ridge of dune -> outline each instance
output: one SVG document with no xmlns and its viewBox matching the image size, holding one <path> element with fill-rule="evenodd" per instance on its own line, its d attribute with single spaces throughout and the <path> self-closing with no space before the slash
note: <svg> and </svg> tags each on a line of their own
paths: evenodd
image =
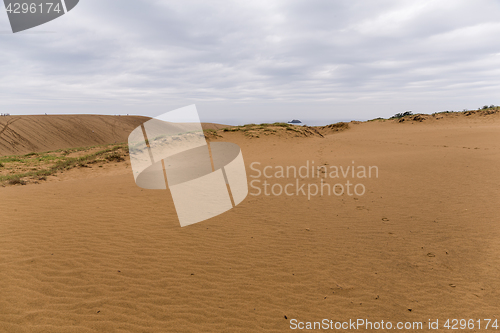
<svg viewBox="0 0 500 333">
<path fill-rule="evenodd" d="M 126 142 L 131 131 L 152 118 L 144 116 L 80 115 L 25 115 L 0 117 L 0 156 L 7 155 L 18 155 L 36 152 L 42 152 L 55 150 Z M 202 128 L 217 130 L 226 127 L 226 125 L 210 123 L 203 123 Z"/>
<path fill-rule="evenodd" d="M 133 129 L 149 119 L 148 117 L 138 116 L 80 115 L 23 115 L 15 116 L 0 117 L 0 155 L 24 154 L 28 153 L 87 146 L 107 144 L 126 141 L 129 134 Z"/>
</svg>

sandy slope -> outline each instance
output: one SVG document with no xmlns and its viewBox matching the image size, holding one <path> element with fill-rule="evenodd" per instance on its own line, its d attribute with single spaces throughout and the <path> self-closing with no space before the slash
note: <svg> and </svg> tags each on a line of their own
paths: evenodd
<svg viewBox="0 0 500 333">
<path fill-rule="evenodd" d="M 249 168 L 251 163 L 260 162 L 262 166 L 303 166 L 308 160 L 316 165 L 340 166 L 361 165 L 379 167 L 379 178 L 349 180 L 366 185 L 366 194 L 359 196 L 272 196 L 250 196 L 236 208 L 215 218 L 184 228 L 179 227 L 171 198 L 167 191 L 147 191 L 136 187 L 127 162 L 111 164 L 100 170 L 73 170 L 43 184 L 0 188 L 0 332 L 289 332 L 290 320 L 317 321 L 326 318 L 339 321 L 361 318 L 377 321 L 423 321 L 440 318 L 441 326 L 446 318 L 498 318 L 500 314 L 500 220 L 499 216 L 500 192 L 500 116 L 464 115 L 399 123 L 393 121 L 353 124 L 349 130 L 326 136 L 306 138 L 270 135 L 258 138 L 249 138 L 240 133 L 227 133 L 218 140 L 236 142 L 242 149 L 250 182 L 257 173 Z M 296 179 L 273 179 L 267 181 L 284 185 Z M 298 180 L 307 184 L 318 183 L 318 177 Z"/>
<path fill-rule="evenodd" d="M 115 116 L 93 115 L 35 115 L 31 116 L 18 116 L 0 117 L 0 155 L 6 155 L 23 154 L 31 152 L 38 152 L 68 148 L 126 142 L 128 136 L 131 131 L 149 118 L 138 116 Z"/>
<path fill-rule="evenodd" d="M 140 116 L 118 116 L 96 115 L 23 115 L 17 116 L 0 117 L 0 155 L 11 155 L 24 154 L 32 152 L 42 152 L 62 149 L 127 142 L 128 136 L 132 130 L 151 118 Z M 226 125 L 203 123 L 203 129 L 220 129 L 226 127 Z"/>
</svg>

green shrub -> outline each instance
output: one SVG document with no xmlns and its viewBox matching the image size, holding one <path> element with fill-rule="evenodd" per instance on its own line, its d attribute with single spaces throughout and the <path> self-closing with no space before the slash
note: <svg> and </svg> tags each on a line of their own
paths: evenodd
<svg viewBox="0 0 500 333">
<path fill-rule="evenodd" d="M 414 114 L 410 111 L 407 111 L 403 113 L 398 113 L 391 117 L 390 119 L 394 119 L 403 118 L 403 117 L 412 115 Z"/>
<path fill-rule="evenodd" d="M 114 153 L 107 155 L 106 158 L 108 161 L 112 161 L 119 162 L 124 161 L 124 159 L 119 153 L 115 152 Z"/>
<path fill-rule="evenodd" d="M 223 131 L 226 132 L 235 132 L 241 130 L 241 128 L 237 127 L 234 127 L 230 128 L 224 128 Z"/>
<path fill-rule="evenodd" d="M 25 181 L 20 179 L 21 178 L 13 178 L 9 180 L 8 179 L 8 184 L 12 185 L 16 185 L 18 184 L 22 185 L 26 185 L 26 182 Z"/>
<path fill-rule="evenodd" d="M 281 122 L 276 122 L 272 124 L 274 126 L 285 127 L 287 128 L 291 126 L 290 124 Z"/>
</svg>

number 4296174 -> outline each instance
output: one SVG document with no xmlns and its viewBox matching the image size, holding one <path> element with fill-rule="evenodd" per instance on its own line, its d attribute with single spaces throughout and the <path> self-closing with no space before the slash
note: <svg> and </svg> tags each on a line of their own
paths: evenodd
<svg viewBox="0 0 500 333">
<path fill-rule="evenodd" d="M 46 13 L 55 12 L 60 13 L 62 10 L 59 3 L 53 4 L 55 3 L 41 3 L 37 5 L 36 3 L 9 3 L 5 10 L 9 13 L 13 13 L 17 14 L 24 13 Z"/>
<path fill-rule="evenodd" d="M 465 319 L 457 320 L 459 319 L 448 319 L 444 325 L 445 328 L 450 329 L 462 329 L 460 330 L 467 329 L 498 329 L 498 319 L 493 320 L 491 319 L 480 319 L 476 320 L 472 319 L 467 320 Z"/>
</svg>

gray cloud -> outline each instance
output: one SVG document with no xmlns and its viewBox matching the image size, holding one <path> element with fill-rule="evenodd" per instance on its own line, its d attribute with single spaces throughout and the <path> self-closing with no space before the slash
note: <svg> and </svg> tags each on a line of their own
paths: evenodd
<svg viewBox="0 0 500 333">
<path fill-rule="evenodd" d="M 484 104 L 500 104 L 496 97 L 500 83 L 500 44 L 496 41 L 500 32 L 500 4 L 495 1 L 444 0 L 440 1 L 274 1 L 234 2 L 224 1 L 174 1 L 82 0 L 76 8 L 61 18 L 37 28 L 16 34 L 0 33 L 0 72 L 0 107 L 12 113 L 128 113 L 154 115 L 196 102 L 204 120 L 243 122 L 283 120 L 298 118 L 329 122 L 340 119 L 368 119 L 410 109 L 416 112 L 430 112 L 449 109 L 474 108 Z M 7 15 L 0 16 L 0 30 L 9 31 Z"/>
</svg>

